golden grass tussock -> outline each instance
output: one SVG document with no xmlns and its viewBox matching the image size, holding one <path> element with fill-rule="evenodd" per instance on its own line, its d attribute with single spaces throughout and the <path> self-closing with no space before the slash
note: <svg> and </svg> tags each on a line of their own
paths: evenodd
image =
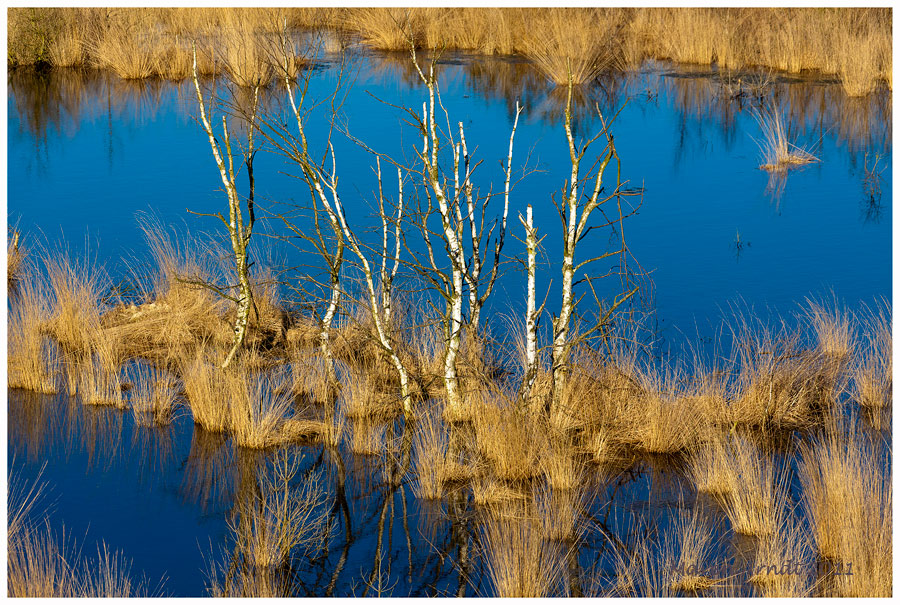
<svg viewBox="0 0 900 605">
<path fill-rule="evenodd" d="M 121 376 L 117 365 L 112 365 L 99 353 L 89 353 L 76 361 L 76 369 L 78 373 L 77 393 L 82 403 L 88 405 L 112 406 L 123 410 L 126 406 L 126 400 L 123 392 Z"/>
<path fill-rule="evenodd" d="M 811 326 L 816 337 L 816 350 L 826 356 L 840 360 L 844 360 L 853 354 L 856 344 L 856 336 L 851 316 L 849 310 L 840 308 L 837 302 L 826 303 L 808 300 L 805 316 Z"/>
<path fill-rule="evenodd" d="M 528 507 L 513 507 L 519 510 L 519 514 L 487 517 L 481 529 L 481 539 L 485 565 L 496 596 L 523 598 L 555 596 L 565 571 L 565 552 L 562 546 L 555 542 L 545 540 L 541 528 L 526 513 Z"/>
<path fill-rule="evenodd" d="M 606 592 L 603 596 L 632 597 L 661 597 L 696 596 L 711 588 L 718 586 L 722 580 L 714 558 L 715 541 L 717 533 L 709 514 L 695 503 L 692 509 L 686 509 L 683 502 L 674 512 L 671 524 L 653 529 L 640 522 L 624 552 L 617 552 L 614 559 L 615 583 L 605 591 L 591 590 L 592 593 Z"/>
<path fill-rule="evenodd" d="M 73 261 L 64 251 L 55 254 L 43 253 L 43 263 L 46 267 L 52 302 L 51 317 L 44 328 L 66 352 L 82 353 L 91 350 L 100 328 L 101 298 L 109 288 L 110 282 L 104 270 L 93 263 L 89 257 L 79 261 Z"/>
<path fill-rule="evenodd" d="M 573 490 L 582 486 L 584 481 L 585 465 L 584 461 L 578 454 L 573 442 L 564 438 L 551 438 L 540 459 L 539 465 L 547 483 L 555 490 Z"/>
<path fill-rule="evenodd" d="M 56 347 L 43 333 L 43 327 L 52 315 L 52 302 L 46 285 L 29 271 L 25 277 L 14 300 L 10 304 L 8 319 L 8 356 L 7 360 L 8 384 L 9 388 L 22 388 L 41 393 L 53 394 L 58 392 L 59 359 Z"/>
<path fill-rule="evenodd" d="M 744 320 L 740 320 L 735 334 L 737 349 L 736 358 L 737 374 L 729 400 L 728 421 L 733 424 L 790 429 L 806 427 L 814 423 L 820 411 L 833 403 L 835 380 L 834 366 L 818 353 L 804 350 L 799 332 L 780 327 L 773 328 L 763 324 L 752 326 Z"/>
<path fill-rule="evenodd" d="M 734 532 L 741 534 L 760 537 L 769 536 L 776 532 L 782 522 L 787 511 L 789 474 L 787 467 L 779 467 L 774 459 L 772 453 L 761 449 L 750 440 L 736 435 L 725 445 L 728 455 L 725 462 L 729 468 L 722 478 L 728 483 L 727 495 L 721 498 L 720 502 L 728 517 Z"/>
<path fill-rule="evenodd" d="M 863 407 L 873 409 L 890 409 L 892 405 L 892 335 L 890 306 L 885 303 L 866 312 L 863 317 L 863 326 L 860 350 L 851 370 L 851 393 L 856 402 Z"/>
<path fill-rule="evenodd" d="M 155 39 L 159 34 L 148 27 L 132 26 L 122 23 L 116 23 L 105 31 L 99 39 L 89 46 L 95 67 L 112 70 L 121 78 L 127 80 L 135 80 L 148 78 L 156 73 L 156 66 L 160 62 L 155 53 L 158 47 Z"/>
<path fill-rule="evenodd" d="M 386 438 L 386 427 L 383 421 L 372 419 L 368 417 L 355 418 L 349 423 L 350 431 L 349 445 L 352 452 L 365 456 L 378 456 L 386 454 L 389 445 Z"/>
<path fill-rule="evenodd" d="M 197 243 L 189 243 L 168 232 L 155 220 L 145 217 L 140 220 L 153 260 L 153 269 L 134 269 L 133 281 L 140 290 L 140 304 L 120 305 L 103 315 L 103 325 L 121 341 L 127 343 L 127 355 L 162 362 L 171 362 L 205 341 L 213 345 L 229 343 L 234 335 L 225 318 L 227 302 L 199 283 L 216 283 L 218 274 L 212 259 L 216 257 L 215 250 Z"/>
<path fill-rule="evenodd" d="M 474 478 L 472 482 L 472 488 L 473 500 L 476 505 L 487 508 L 491 513 L 500 514 L 505 506 L 517 502 L 525 502 L 530 495 L 489 475 L 481 475 Z"/>
<path fill-rule="evenodd" d="M 223 372 L 226 392 L 230 395 L 226 404 L 229 410 L 228 427 L 233 439 L 238 446 L 256 449 L 262 449 L 280 444 L 284 441 L 284 424 L 288 414 L 292 408 L 292 400 L 289 387 L 289 379 L 285 372 L 251 373 L 237 363 L 234 369 L 230 368 Z"/>
<path fill-rule="evenodd" d="M 754 595 L 769 598 L 796 598 L 812 596 L 814 585 L 815 560 L 805 525 L 791 515 L 786 515 L 774 533 L 757 540 L 755 556 L 751 565 L 749 581 L 753 588 Z"/>
<path fill-rule="evenodd" d="M 129 392 L 129 401 L 136 423 L 141 426 L 164 425 L 171 423 L 175 405 L 180 389 L 178 382 L 170 372 L 148 363 L 135 363 L 126 374 L 131 385 Z"/>
<path fill-rule="evenodd" d="M 570 541 L 576 539 L 584 528 L 581 522 L 581 513 L 586 503 L 586 492 L 582 486 L 571 489 L 559 489 L 545 482 L 535 488 L 533 496 L 534 502 L 534 513 L 544 538 L 551 541 Z"/>
<path fill-rule="evenodd" d="M 299 478 L 301 459 L 282 449 L 275 455 L 270 468 L 256 475 L 254 488 L 237 496 L 238 500 L 234 515 L 228 522 L 237 547 L 247 561 L 258 567 L 270 568 L 280 566 L 288 562 L 290 558 L 312 548 L 322 539 L 326 526 L 326 515 L 322 509 L 327 493 L 323 488 L 319 475 L 312 474 Z"/>
<path fill-rule="evenodd" d="M 820 161 L 820 159 L 805 149 L 798 146 L 790 141 L 790 130 L 783 112 L 778 108 L 764 108 L 754 114 L 763 138 L 757 141 L 762 155 L 760 169 L 772 172 L 781 172 L 791 167 L 800 166 Z"/>
<path fill-rule="evenodd" d="M 801 445 L 799 470 L 803 489 L 802 502 L 811 525 L 815 546 L 820 556 L 844 565 L 844 569 L 853 573 L 839 575 L 836 590 L 837 595 L 859 597 L 890 596 L 892 588 L 892 491 L 889 453 L 883 443 L 864 434 L 853 418 L 837 422 L 815 440 Z"/>
<path fill-rule="evenodd" d="M 413 439 L 413 467 L 416 479 L 413 491 L 419 499 L 432 500 L 439 499 L 443 494 L 445 475 L 445 469 L 449 461 L 447 451 L 449 440 L 448 430 L 440 415 L 440 411 L 435 405 L 426 411 L 415 425 L 415 433 Z"/>
<path fill-rule="evenodd" d="M 662 369 L 647 367 L 640 372 L 638 380 L 641 387 L 641 393 L 626 404 L 628 408 L 626 433 L 628 442 L 650 453 L 669 454 L 684 451 L 697 442 L 702 432 L 701 418 L 692 407 L 693 399 L 682 396 L 682 390 L 680 386 L 684 381 L 684 372 L 679 369 Z"/>
<path fill-rule="evenodd" d="M 732 488 L 735 484 L 735 479 L 731 476 L 736 470 L 731 462 L 731 453 L 729 439 L 719 434 L 714 434 L 692 453 L 688 465 L 688 474 L 698 491 L 709 494 L 721 499 L 728 497 Z"/>
<path fill-rule="evenodd" d="M 230 394 L 227 390 L 224 374 L 204 347 L 200 349 L 194 354 L 184 354 L 179 360 L 179 370 L 194 422 L 210 432 L 221 432 L 227 429 L 230 413 L 229 400 Z"/>
<path fill-rule="evenodd" d="M 604 71 L 620 67 L 623 63 L 617 42 L 623 25 L 623 15 L 621 11 L 599 8 L 584 10 L 557 7 L 540 11 L 529 25 L 522 40 L 526 55 L 548 79 L 557 84 L 565 85 L 571 80 L 574 86 L 593 82 Z"/>
<path fill-rule="evenodd" d="M 488 402 L 479 409 L 475 423 L 477 449 L 489 464 L 494 475 L 499 479 L 511 481 L 528 479 L 540 473 L 540 459 L 546 447 L 546 430 L 538 418 L 522 413 L 514 403 L 497 399 Z"/>
</svg>

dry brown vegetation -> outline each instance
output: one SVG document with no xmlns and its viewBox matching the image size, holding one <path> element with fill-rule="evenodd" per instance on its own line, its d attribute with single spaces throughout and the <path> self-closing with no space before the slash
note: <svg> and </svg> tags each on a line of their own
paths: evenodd
<svg viewBox="0 0 900 605">
<path fill-rule="evenodd" d="M 60 66 L 90 64 L 108 68 L 126 78 L 158 76 L 182 79 L 189 74 L 190 42 L 204 41 L 200 72 L 228 72 L 238 85 L 266 84 L 281 67 L 271 42 L 286 26 L 290 29 L 326 29 L 359 35 L 365 43 L 382 50 L 407 50 L 411 41 L 423 48 L 446 48 L 490 54 L 522 54 L 532 59 L 554 82 L 566 82 L 569 66 L 576 82 L 590 80 L 601 70 L 618 66 L 637 66 L 647 57 L 685 63 L 712 64 L 727 69 L 761 66 L 792 72 L 816 71 L 839 76 L 848 95 L 862 97 L 883 83 L 892 87 L 891 11 L 885 8 L 564 8 L 324 8 L 264 9 L 161 8 L 143 9 L 103 8 L 16 8 L 8 10 L 9 65 L 45 63 Z"/>
<path fill-rule="evenodd" d="M 47 521 L 43 526 L 28 521 L 29 512 L 37 505 L 45 505 L 41 501 L 44 488 L 40 474 L 31 485 L 24 484 L 15 474 L 10 477 L 8 500 L 7 581 L 7 593 L 9 597 L 25 597 L 46 598 L 61 597 L 118 598 L 148 596 L 145 582 L 135 582 L 130 577 L 130 563 L 119 553 L 112 553 L 104 542 L 98 546 L 96 559 L 83 557 L 64 533 L 57 537 Z"/>
</svg>

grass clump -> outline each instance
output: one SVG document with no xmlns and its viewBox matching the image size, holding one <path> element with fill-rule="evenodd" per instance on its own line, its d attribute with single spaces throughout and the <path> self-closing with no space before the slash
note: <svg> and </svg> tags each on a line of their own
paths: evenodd
<svg viewBox="0 0 900 605">
<path fill-rule="evenodd" d="M 33 276 L 32 272 L 27 272 L 15 299 L 10 305 L 8 320 L 8 356 L 7 360 L 8 384 L 9 388 L 21 388 L 41 393 L 52 394 L 58 392 L 57 376 L 59 363 L 56 350 L 52 343 L 43 333 L 43 327 L 52 315 L 52 305 L 49 293 L 44 283 Z"/>
<path fill-rule="evenodd" d="M 892 407 L 892 336 L 890 307 L 885 304 L 873 310 L 869 311 L 864 321 L 864 333 L 859 354 L 851 370 L 852 378 L 851 392 L 854 399 L 861 406 L 872 409 L 883 409 Z"/>
<path fill-rule="evenodd" d="M 153 365 L 145 363 L 136 363 L 128 374 L 132 386 L 130 392 L 130 404 L 137 424 L 144 426 L 165 425 L 171 423 L 175 403 L 180 389 L 177 382 L 172 374 Z"/>
<path fill-rule="evenodd" d="M 779 469 L 770 454 L 756 446 L 753 442 L 737 435 L 726 444 L 728 455 L 725 463 L 730 468 L 724 475 L 728 484 L 727 496 L 720 500 L 735 532 L 741 534 L 760 537 L 769 536 L 776 532 L 784 517 L 788 495 L 787 488 L 788 474 L 783 468 Z"/>
<path fill-rule="evenodd" d="M 838 422 L 816 440 L 801 445 L 799 471 L 804 490 L 802 501 L 811 525 L 816 548 L 822 557 L 851 567 L 852 574 L 840 574 L 835 588 L 838 595 L 859 597 L 890 596 L 892 588 L 892 492 L 889 451 L 858 430 L 855 420 Z"/>
<path fill-rule="evenodd" d="M 483 554 L 488 574 L 497 597 L 537 598 L 551 596 L 561 582 L 565 568 L 565 553 L 560 545 L 544 539 L 541 528 L 521 512 L 519 515 L 506 515 L 488 518 L 482 527 L 481 537 L 484 550 Z"/>
<path fill-rule="evenodd" d="M 777 109 L 763 109 L 754 115 L 762 133 L 762 140 L 757 142 L 763 155 L 760 169 L 772 172 L 783 172 L 791 167 L 801 166 L 820 161 L 815 155 L 789 141 L 789 130 L 782 112 Z"/>
</svg>

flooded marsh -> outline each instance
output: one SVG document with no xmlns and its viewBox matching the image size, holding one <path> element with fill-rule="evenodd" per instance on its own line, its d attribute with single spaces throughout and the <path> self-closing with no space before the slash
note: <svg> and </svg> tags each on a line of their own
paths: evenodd
<svg viewBox="0 0 900 605">
<path fill-rule="evenodd" d="M 186 58 L 178 82 L 89 69 L 14 69 L 8 76 L 8 564 L 10 596 L 889 596 L 892 592 L 891 92 L 852 98 L 840 80 L 814 74 L 643 61 L 626 70 L 595 64 L 583 84 L 551 81 L 538 62 L 520 57 L 375 51 L 351 35 L 334 45 L 306 32 L 267 49 L 284 59 L 265 82 L 236 76 L 238 59 L 214 76 Z"/>
</svg>

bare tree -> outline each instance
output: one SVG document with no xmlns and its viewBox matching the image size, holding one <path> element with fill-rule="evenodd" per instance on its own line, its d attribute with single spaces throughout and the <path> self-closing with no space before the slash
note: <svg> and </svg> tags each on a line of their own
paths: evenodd
<svg viewBox="0 0 900 605">
<path fill-rule="evenodd" d="M 228 366 L 244 342 L 250 311 L 253 305 L 253 296 L 249 274 L 248 248 L 252 234 L 255 220 L 253 163 L 257 149 L 254 144 L 254 134 L 258 104 L 258 87 L 253 88 L 253 104 L 249 122 L 246 149 L 241 152 L 248 176 L 249 190 L 246 199 L 247 217 L 245 222 L 241 197 L 238 192 L 232 141 L 228 128 L 226 115 L 222 117 L 222 132 L 224 152 L 220 147 L 207 114 L 197 72 L 196 45 L 193 50 L 193 80 L 199 107 L 201 124 L 207 136 L 228 199 L 228 220 L 221 212 L 209 215 L 220 219 L 227 228 L 234 258 L 238 293 L 236 297 L 227 293 L 230 288 L 218 288 L 209 284 L 204 284 L 237 304 L 233 344 L 222 365 L 223 369 Z"/>
<path fill-rule="evenodd" d="M 602 125 L 601 131 L 580 146 L 576 143 L 572 126 L 572 100 L 574 84 L 570 73 L 565 114 L 565 130 L 571 164 L 571 174 L 563 190 L 564 198 L 558 208 L 564 229 L 563 245 L 561 306 L 559 315 L 553 319 L 552 366 L 553 390 L 547 410 L 559 405 L 568 380 L 570 353 L 575 345 L 607 326 L 615 311 L 638 291 L 638 286 L 628 289 L 626 260 L 627 252 L 623 228 L 624 219 L 632 213 L 622 209 L 622 197 L 634 193 L 625 190 L 621 175 L 621 167 L 609 123 L 605 120 L 598 106 L 596 110 Z M 575 276 L 589 264 L 615 256 L 620 257 L 623 265 L 619 273 L 626 276 L 625 287 L 606 309 L 592 284 L 594 279 L 605 277 L 612 272 L 596 277 L 585 276 L 582 280 L 588 284 L 598 305 L 597 314 L 592 326 L 577 333 L 573 332 L 571 324 L 576 314 L 578 301 L 574 296 Z M 594 228 L 617 227 L 620 246 L 616 249 L 576 263 L 575 257 L 576 247 Z M 606 143 L 602 156 L 584 178 L 580 174 L 582 161 L 591 145 L 602 137 Z M 612 160 L 616 162 L 615 187 L 608 193 L 603 185 L 604 172 Z M 603 212 L 602 206 L 616 200 L 616 215 L 609 219 Z M 591 215 L 597 210 L 605 219 L 599 224 L 590 224 Z M 593 178 L 593 189 L 582 195 L 579 188 L 582 183 L 588 184 Z"/>
<path fill-rule="evenodd" d="M 517 112 L 511 135 L 505 172 L 504 209 L 499 231 L 495 241 L 493 262 L 488 280 L 482 291 L 481 281 L 484 262 L 480 246 L 485 236 L 486 207 L 492 195 L 477 197 L 474 192 L 472 174 L 478 164 L 472 165 L 466 143 L 462 123 L 458 123 L 460 140 L 457 144 L 450 133 L 448 112 L 441 106 L 447 121 L 447 145 L 452 149 L 453 169 L 453 186 L 451 195 L 448 180 L 440 165 L 442 141 L 436 118 L 437 108 L 441 103 L 435 72 L 434 58 L 430 63 L 427 76 L 420 66 L 413 47 L 412 58 L 415 67 L 428 92 L 428 99 L 423 104 L 421 117 L 411 110 L 407 110 L 419 127 L 422 134 L 422 149 L 418 153 L 428 206 L 419 214 L 430 267 L 423 265 L 430 281 L 437 286 L 446 303 L 443 321 L 445 344 L 442 375 L 449 408 L 458 408 L 462 403 L 458 376 L 457 363 L 464 321 L 463 310 L 465 298 L 468 293 L 468 319 L 472 336 L 476 338 L 481 311 L 492 291 L 497 276 L 507 223 L 513 144 L 516 127 L 521 109 L 517 103 Z M 437 201 L 437 210 L 441 225 L 440 236 L 449 260 L 449 276 L 441 270 L 435 257 L 427 220 L 434 210 L 433 201 Z M 466 227 L 469 231 L 471 251 L 467 254 L 464 244 Z M 489 241 L 493 232 L 492 226 L 486 235 Z"/>
</svg>

